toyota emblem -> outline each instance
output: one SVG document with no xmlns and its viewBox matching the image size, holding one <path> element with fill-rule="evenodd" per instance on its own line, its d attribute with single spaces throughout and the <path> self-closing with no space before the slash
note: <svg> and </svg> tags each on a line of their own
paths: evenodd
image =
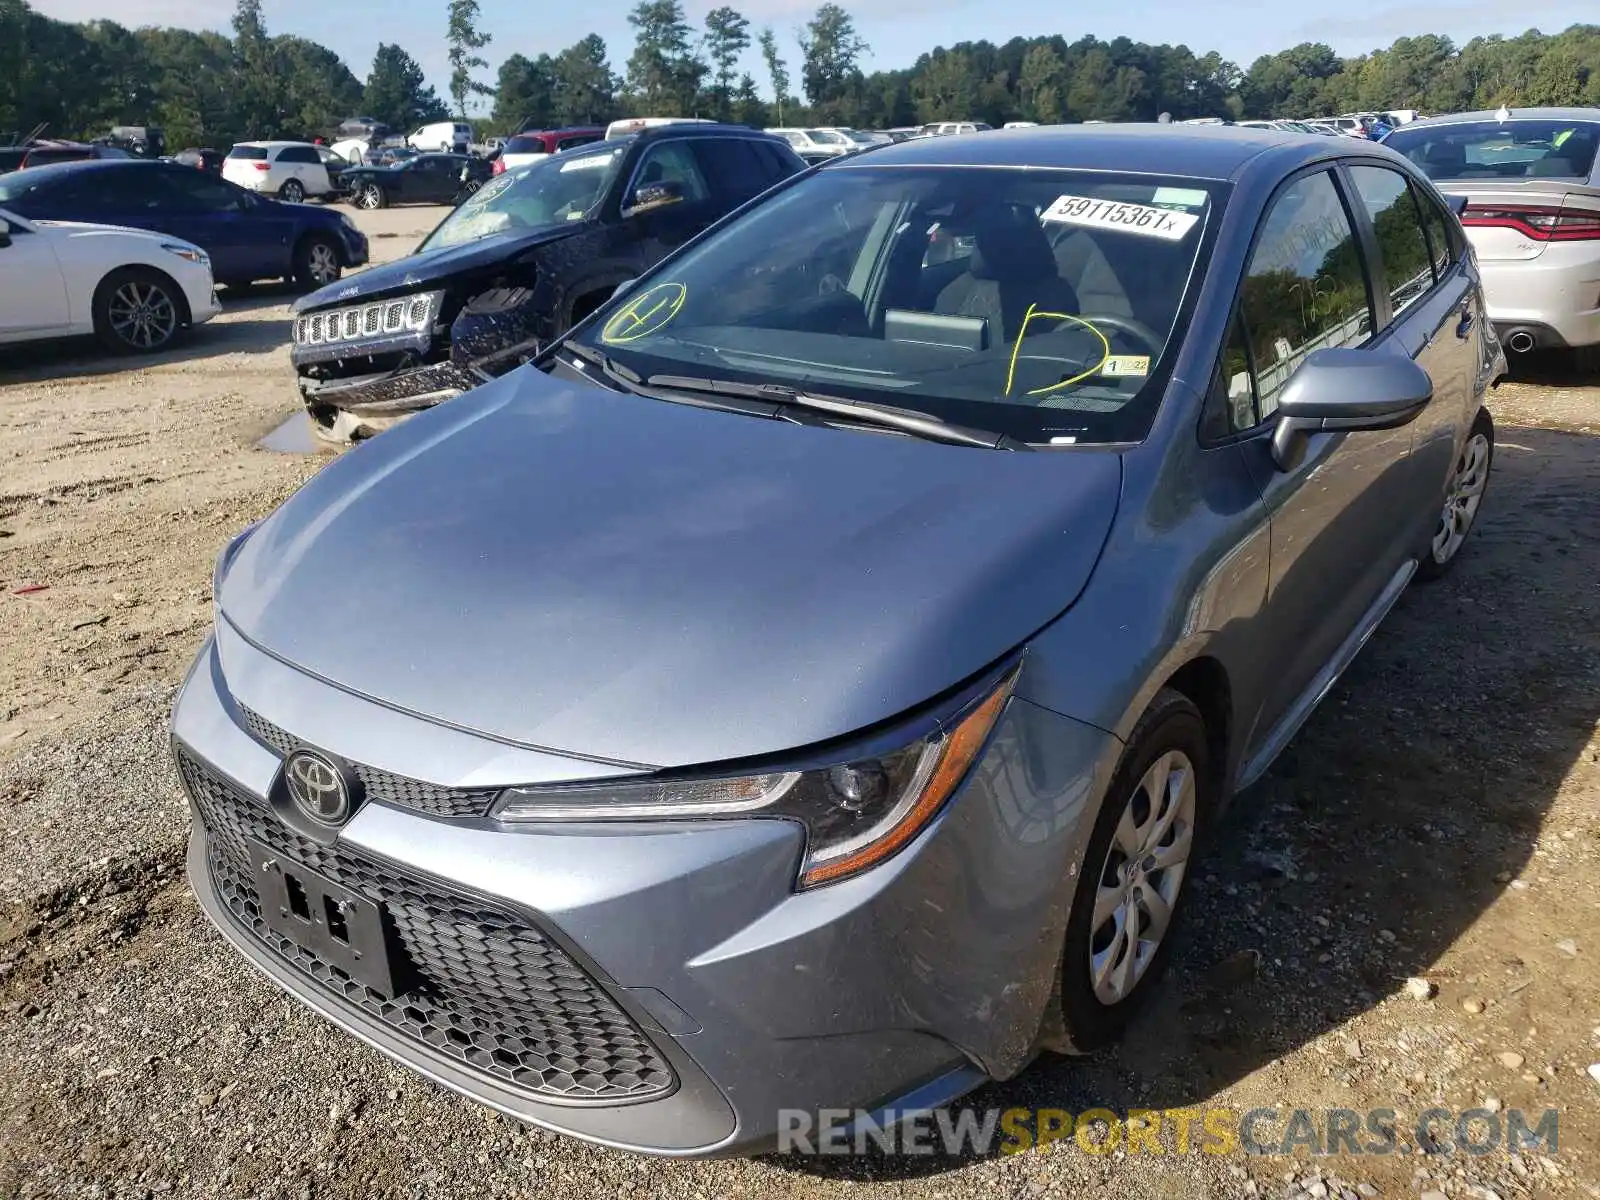
<svg viewBox="0 0 1600 1200">
<path fill-rule="evenodd" d="M 332 825 L 341 823 L 350 816 L 351 807 L 349 790 L 341 772 L 333 763 L 316 753 L 300 750 L 291 755 L 285 765 L 285 777 L 290 798 L 305 815 L 321 823 Z"/>
</svg>

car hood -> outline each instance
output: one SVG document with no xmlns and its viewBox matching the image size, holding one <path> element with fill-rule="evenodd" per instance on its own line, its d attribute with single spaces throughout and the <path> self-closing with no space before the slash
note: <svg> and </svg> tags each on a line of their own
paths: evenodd
<svg viewBox="0 0 1600 1200">
<path fill-rule="evenodd" d="M 587 222 L 572 222 L 492 235 L 456 245 L 418 252 L 388 263 L 372 267 L 306 295 L 294 303 L 291 310 L 296 314 L 348 303 L 410 293 L 448 280 L 452 277 L 491 266 L 534 247 L 568 237 L 589 227 Z"/>
<path fill-rule="evenodd" d="M 780 752 L 855 732 L 920 706 L 994 663 L 1071 605 L 1089 578 L 1117 511 L 1121 462 L 1113 452 L 1003 452 L 730 414 L 565 383 L 526 367 L 400 425 L 329 464 L 253 532 L 231 560 L 217 597 L 223 619 L 258 648 L 340 687 L 410 712 L 517 743 L 631 764 L 687 767 Z"/>
<path fill-rule="evenodd" d="M 74 238 L 111 236 L 132 238 L 158 244 L 162 243 L 200 249 L 181 237 L 129 227 L 106 224 L 48 219 L 33 219 L 33 224 L 41 228 L 60 231 L 61 235 Z"/>
</svg>

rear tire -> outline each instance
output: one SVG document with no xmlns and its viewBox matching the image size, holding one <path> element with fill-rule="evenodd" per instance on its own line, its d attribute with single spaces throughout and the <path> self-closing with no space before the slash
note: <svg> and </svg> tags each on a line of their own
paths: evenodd
<svg viewBox="0 0 1600 1200">
<path fill-rule="evenodd" d="M 103 280 L 93 298 L 92 311 L 96 336 L 105 348 L 116 354 L 156 353 L 169 347 L 190 318 L 183 292 L 171 278 L 151 268 L 131 267 L 114 271 Z"/>
<path fill-rule="evenodd" d="M 279 191 L 279 198 L 290 203 L 300 203 L 304 201 L 306 195 L 304 187 L 297 179 L 290 179 L 283 184 Z"/>
<path fill-rule="evenodd" d="M 359 186 L 356 196 L 357 207 L 368 211 L 372 211 L 384 208 L 388 202 L 384 191 L 378 184 L 369 182 Z"/>
<path fill-rule="evenodd" d="M 342 273 L 337 247 L 331 239 L 321 235 L 309 235 L 300 242 L 296 249 L 294 261 L 294 280 L 297 285 L 308 290 L 319 288 L 339 279 Z"/>
<path fill-rule="evenodd" d="M 1046 1029 L 1044 1048 L 1067 1054 L 1086 1052 L 1116 1039 L 1156 985 L 1164 969 L 1188 893 L 1188 877 L 1198 854 L 1203 826 L 1215 798 L 1210 746 L 1200 712 L 1184 694 L 1163 688 L 1135 726 L 1097 818 L 1086 849 L 1068 921 L 1057 985 L 1057 1027 Z"/>
<path fill-rule="evenodd" d="M 1430 581 L 1440 578 L 1453 566 L 1476 522 L 1491 476 L 1495 434 L 1492 418 L 1486 409 L 1480 409 L 1446 483 L 1439 520 L 1423 549 L 1416 575 L 1419 580 Z"/>
</svg>

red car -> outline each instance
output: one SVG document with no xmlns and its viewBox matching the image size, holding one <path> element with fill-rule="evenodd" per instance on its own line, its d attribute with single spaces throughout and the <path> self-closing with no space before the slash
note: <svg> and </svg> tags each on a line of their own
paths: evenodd
<svg viewBox="0 0 1600 1200">
<path fill-rule="evenodd" d="M 542 160 L 556 153 L 603 140 L 606 132 L 603 127 L 569 127 L 551 130 L 521 132 L 507 139 L 493 162 L 492 173 L 498 175 L 511 168 Z"/>
</svg>

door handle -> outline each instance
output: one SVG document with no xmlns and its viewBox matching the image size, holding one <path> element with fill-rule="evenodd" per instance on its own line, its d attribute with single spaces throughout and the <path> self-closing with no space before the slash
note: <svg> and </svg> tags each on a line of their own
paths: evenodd
<svg viewBox="0 0 1600 1200">
<path fill-rule="evenodd" d="M 1474 322 L 1474 315 L 1470 307 L 1463 307 L 1460 319 L 1456 327 L 1456 336 L 1461 339 L 1465 339 L 1470 336 Z"/>
</svg>

